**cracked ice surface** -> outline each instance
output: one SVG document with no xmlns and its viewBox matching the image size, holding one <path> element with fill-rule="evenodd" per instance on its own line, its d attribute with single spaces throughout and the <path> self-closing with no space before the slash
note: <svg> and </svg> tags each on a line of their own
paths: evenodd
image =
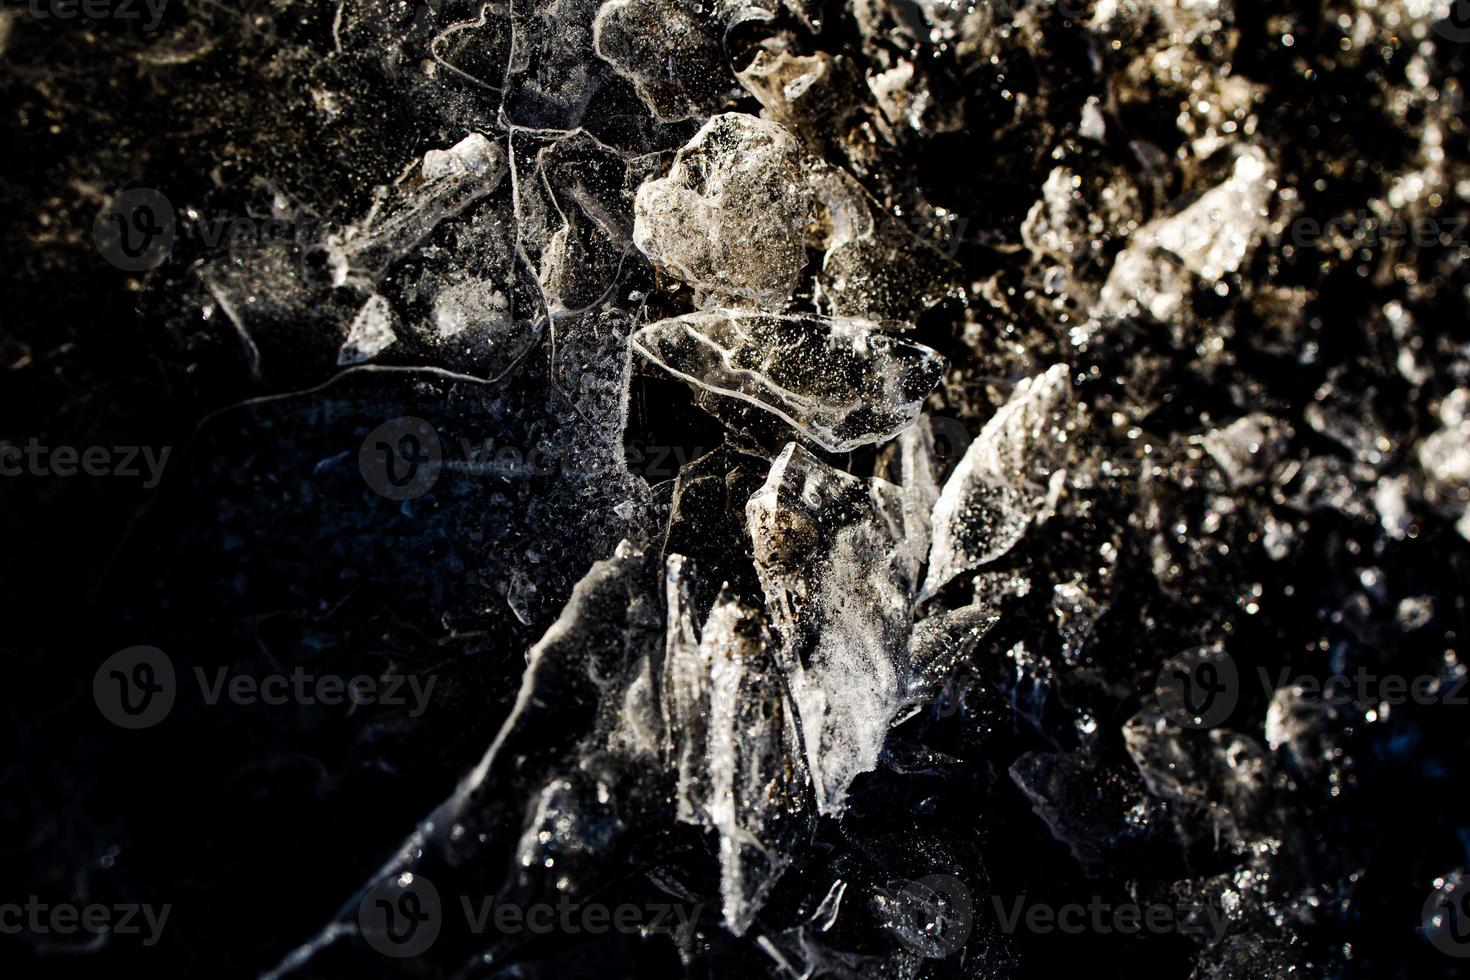
<svg viewBox="0 0 1470 980">
<path fill-rule="evenodd" d="M 923 400 L 938 381 L 944 363 L 937 353 L 921 345 L 887 336 L 865 322 L 804 315 L 785 316 L 738 310 L 717 310 L 688 315 L 644 326 L 631 339 L 636 351 L 669 372 L 711 392 L 752 403 L 776 415 L 827 450 L 841 452 L 891 438 L 916 420 Z"/>
<path fill-rule="evenodd" d="M 23 817 L 6 860 L 30 894 L 178 899 L 158 946 L 7 935 L 31 974 L 193 971 L 211 977 L 693 976 L 928 980 L 1058 975 L 1073 941 L 1091 973 L 1238 978 L 1439 976 L 1469 875 L 1453 788 L 1470 778 L 1470 747 L 1459 711 L 1470 531 L 1470 342 L 1465 28 L 1451 0 L 1335 0 L 1327 6 L 1102 0 L 1081 12 L 1056 4 L 782 0 L 271 1 L 171 4 L 155 30 L 92 30 L 7 9 L 0 17 L 0 127 L 17 152 L 0 186 L 7 267 L 0 389 L 0 601 L 52 628 L 12 630 L 0 657 L 34 700 L 0 714 L 15 752 L 5 810 Z M 142 754 L 97 725 L 103 649 L 140 641 L 166 649 L 182 679 L 216 669 L 433 680 L 423 704 L 252 706 L 179 697 Z M 420 956 L 384 956 L 362 912 L 430 881 L 451 913 L 477 895 L 497 908 L 678 905 L 687 922 L 551 940 L 446 920 Z M 1218 937 L 1030 934 L 989 914 L 1044 881 L 1053 900 L 1154 902 L 1220 926 Z M 165 478 L 144 486 L 34 466 L 29 447 L 138 446 L 171 446 Z M 1170 707 L 1170 678 L 1219 694 L 1230 662 L 1252 683 L 1213 726 L 1189 728 Z M 1313 695 L 1324 674 L 1415 677 L 1427 697 Z M 173 214 L 156 266 L 129 253 Z M 241 928 L 240 909 L 270 906 L 270 929 Z M 285 867 L 301 902 L 277 902 Z"/>
</svg>

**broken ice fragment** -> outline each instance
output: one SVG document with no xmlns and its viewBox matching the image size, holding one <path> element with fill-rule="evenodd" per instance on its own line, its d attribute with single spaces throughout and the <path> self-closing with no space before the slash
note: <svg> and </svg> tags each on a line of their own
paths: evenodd
<svg viewBox="0 0 1470 980">
<path fill-rule="evenodd" d="M 934 614 L 915 624 L 910 643 L 911 661 L 907 698 L 909 704 L 922 705 L 934 699 L 955 667 L 967 658 L 979 642 L 1000 619 L 994 609 L 976 604 Z"/>
<path fill-rule="evenodd" d="M 1117 260 L 1101 292 L 1101 307 L 1104 313 L 1123 315 L 1139 304 L 1161 322 L 1171 319 L 1181 308 L 1190 282 L 1181 269 L 1209 285 L 1240 269 L 1248 254 L 1266 230 L 1266 210 L 1275 186 L 1270 165 L 1261 149 L 1249 146 L 1239 151 L 1229 178 L 1177 213 L 1154 221 L 1139 230 Z"/>
<path fill-rule="evenodd" d="M 812 195 L 807 183 L 800 148 L 794 137 L 777 124 L 747 114 L 729 113 L 712 117 L 677 154 L 669 175 L 640 185 L 635 198 L 634 243 L 644 254 L 694 289 L 704 303 L 780 307 L 795 289 L 806 258 L 803 233 L 812 216 Z"/>
<path fill-rule="evenodd" d="M 451 285 L 443 289 L 435 296 L 433 304 L 433 321 L 436 332 L 443 339 L 453 338 L 472 328 L 483 330 L 493 333 L 505 331 L 511 325 L 506 294 L 489 282 L 468 281 Z"/>
<path fill-rule="evenodd" d="M 1080 662 L 1082 650 L 1107 607 L 1095 597 L 1081 576 L 1077 576 L 1071 581 L 1053 584 L 1052 610 L 1058 625 L 1058 633 L 1061 639 L 1063 661 L 1074 666 Z"/>
<path fill-rule="evenodd" d="M 1103 870 L 1147 838 L 1160 815 L 1158 806 L 1147 794 L 1145 784 L 1135 771 L 1101 761 L 1084 752 L 1052 753 L 1027 751 L 1010 767 L 1010 776 L 1029 801 L 1034 812 L 1045 822 L 1053 837 L 1067 846 L 1090 875 Z"/>
<path fill-rule="evenodd" d="M 677 777 L 676 816 L 682 822 L 704 824 L 708 793 L 705 757 L 707 753 L 710 673 L 709 650 L 700 644 L 693 621 L 694 584 L 692 563 L 682 555 L 670 555 L 667 560 L 665 582 L 668 620 L 662 682 L 662 702 L 669 747 Z"/>
<path fill-rule="evenodd" d="M 795 806 L 798 788 L 800 750 L 783 681 L 763 639 L 760 614 L 725 595 L 716 603 L 704 625 L 701 648 L 711 666 L 708 753 L 710 822 L 720 836 L 721 891 L 724 920 L 734 935 L 743 935 L 791 857 L 780 848 L 784 812 Z"/>
<path fill-rule="evenodd" d="M 1253 148 L 1240 151 L 1231 177 L 1176 214 L 1158 219 L 1137 232 L 1117 261 L 1101 293 L 1104 312 L 1125 313 L 1136 301 L 1160 321 L 1171 318 L 1179 309 L 1190 286 L 1190 273 L 1209 285 L 1238 270 L 1266 227 L 1266 208 L 1273 185 L 1270 168 L 1260 150 Z"/>
<path fill-rule="evenodd" d="M 1461 421 L 1437 430 L 1428 436 L 1418 447 L 1417 457 L 1425 478 L 1426 493 L 1430 500 L 1448 507 L 1463 506 L 1470 497 L 1470 421 Z"/>
<path fill-rule="evenodd" d="M 879 321 L 913 321 L 952 292 L 955 268 L 936 246 L 938 240 L 924 240 L 905 223 L 894 218 L 851 176 L 839 168 L 822 165 L 809 174 L 816 208 L 816 219 L 808 231 L 809 244 L 825 251 L 816 283 L 818 300 L 824 312 Z"/>
<path fill-rule="evenodd" d="M 977 436 L 946 483 L 933 512 L 929 569 L 922 596 L 932 596 L 958 575 L 1001 557 L 1020 540 L 1029 524 L 1045 510 L 1053 483 L 1065 461 L 1073 393 L 1067 366 L 1058 364 L 1039 375 L 1023 380 Z"/>
<path fill-rule="evenodd" d="M 1173 217 L 1150 226 L 1144 233 L 1154 244 L 1180 258 L 1186 268 L 1207 282 L 1213 282 L 1225 275 L 1239 270 L 1250 248 L 1263 230 L 1265 210 L 1272 188 L 1271 170 L 1262 151 L 1252 147 L 1241 152 L 1235 160 L 1231 176 Z"/>
<path fill-rule="evenodd" d="M 339 365 L 359 364 L 370 360 L 396 341 L 394 325 L 396 318 L 390 303 L 382 295 L 374 293 L 363 305 L 353 319 L 348 336 L 339 350 L 337 361 Z"/>
<path fill-rule="evenodd" d="M 924 416 L 900 432 L 897 438 L 882 449 L 875 475 L 881 476 L 900 486 L 904 503 L 905 545 L 922 560 L 927 558 L 930 539 L 929 519 L 939 495 L 938 477 L 940 466 L 935 446 L 935 436 L 930 417 Z"/>
<path fill-rule="evenodd" d="M 943 359 L 928 347 L 883 335 L 864 322 L 807 315 L 781 315 L 721 309 L 673 318 L 643 327 L 631 338 L 635 349 L 670 373 L 718 394 L 749 402 L 778 416 L 828 451 L 843 452 L 890 438 L 916 420 L 922 403 L 942 374 Z"/>
<path fill-rule="evenodd" d="M 856 775 L 875 768 L 887 731 L 901 706 L 909 668 L 908 642 L 917 563 L 901 543 L 904 533 L 902 501 L 898 488 L 884 481 L 859 479 L 832 468 L 792 443 L 775 460 L 765 485 L 751 497 L 746 509 L 757 571 L 766 595 L 767 610 L 783 640 L 782 663 L 789 675 L 819 806 L 826 815 L 842 811 L 848 786 Z"/>
<path fill-rule="evenodd" d="M 1259 484 L 1269 474 L 1270 470 L 1285 454 L 1289 431 L 1269 415 L 1257 413 L 1241 418 L 1227 426 L 1207 432 L 1198 440 L 1220 467 L 1233 487 L 1237 488 Z"/>
<path fill-rule="evenodd" d="M 1269 797 L 1269 763 L 1264 747 L 1250 737 L 1221 729 L 1204 732 L 1191 732 L 1173 723 L 1159 706 L 1148 706 L 1123 725 L 1125 747 L 1153 796 L 1168 803 L 1177 825 L 1185 838 L 1209 835 L 1217 841 L 1239 840 L 1245 828 L 1256 820 Z"/>
<path fill-rule="evenodd" d="M 805 772 L 784 678 L 767 645 L 761 613 L 722 591 L 697 637 L 692 618 L 696 581 L 691 561 L 674 553 L 667 560 L 668 633 L 662 683 L 668 748 L 677 777 L 676 814 L 679 821 L 711 827 L 718 832 L 723 912 L 728 927 L 737 936 L 747 931 L 765 896 L 790 859 L 786 847 L 793 830 L 799 827 Z"/>
<path fill-rule="evenodd" d="M 506 172 L 505 153 L 480 133 L 472 133 L 448 150 L 430 150 L 423 159 L 419 185 L 395 188 L 387 205 L 381 197 L 363 221 L 347 230 L 340 240 L 331 243 L 345 258 L 349 273 L 377 279 L 389 266 L 423 242 L 445 218 L 452 217 L 495 189 Z"/>
</svg>

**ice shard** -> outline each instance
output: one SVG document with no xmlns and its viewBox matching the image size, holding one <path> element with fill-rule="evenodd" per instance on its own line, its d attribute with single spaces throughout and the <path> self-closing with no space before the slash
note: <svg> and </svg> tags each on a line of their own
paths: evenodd
<svg viewBox="0 0 1470 980">
<path fill-rule="evenodd" d="M 495 189 L 507 171 L 506 155 L 498 145 L 480 133 L 472 133 L 446 150 L 431 150 L 423 156 L 417 185 L 402 185 L 382 194 L 366 217 L 331 242 L 329 249 L 343 258 L 342 278 L 357 276 L 376 281 L 393 264 L 425 240 L 441 222 L 456 215 Z"/>
<path fill-rule="evenodd" d="M 901 544 L 904 532 L 902 500 L 898 488 L 884 481 L 855 478 L 830 467 L 793 443 L 774 461 L 767 482 L 747 503 L 747 518 L 768 612 L 782 638 L 781 662 L 789 676 L 820 811 L 831 815 L 842 811 L 848 786 L 857 775 L 874 767 L 889 727 L 901 707 L 909 672 L 909 637 L 918 562 Z"/>
<path fill-rule="evenodd" d="M 946 483 L 933 511 L 931 547 L 923 596 L 933 595 L 954 578 L 1000 557 L 1019 542 L 1034 519 L 1042 513 L 1059 475 L 1063 473 L 1068 445 L 1067 429 L 1073 402 L 1070 374 L 1065 365 L 1056 365 L 1041 374 L 1022 381 L 981 430 Z"/>
</svg>

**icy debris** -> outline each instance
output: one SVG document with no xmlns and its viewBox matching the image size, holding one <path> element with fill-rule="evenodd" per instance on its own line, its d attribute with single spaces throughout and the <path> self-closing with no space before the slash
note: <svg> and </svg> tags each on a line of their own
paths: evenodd
<svg viewBox="0 0 1470 980">
<path fill-rule="evenodd" d="M 632 251 L 633 197 L 637 181 L 651 164 L 628 159 L 580 129 L 535 152 L 539 180 L 521 179 L 516 231 L 522 242 L 539 238 L 529 249 L 533 254 L 539 244 L 537 276 L 552 314 L 589 309 L 609 294 Z"/>
<path fill-rule="evenodd" d="M 803 128 L 802 122 L 808 108 L 806 103 L 818 100 L 834 69 L 832 56 L 824 52 L 817 52 L 810 55 L 798 55 L 787 51 L 762 48 L 757 50 L 749 65 L 737 74 L 738 80 L 758 101 L 775 122 L 799 134 Z"/>
<path fill-rule="evenodd" d="M 491 378 L 498 378 L 519 361 L 540 334 L 537 323 L 515 315 L 504 284 L 488 280 L 471 279 L 446 285 L 434 295 L 427 323 L 411 325 L 421 339 L 476 373 Z"/>
<path fill-rule="evenodd" d="M 1458 389 L 1444 400 L 1439 412 L 1443 427 L 1433 432 L 1419 444 L 1416 458 L 1423 475 L 1423 491 L 1425 499 L 1447 516 L 1456 519 L 1456 529 L 1463 537 L 1470 541 L 1470 419 L 1465 412 L 1469 391 Z"/>
<path fill-rule="evenodd" d="M 384 190 L 367 216 L 337 239 L 329 240 L 329 251 L 336 250 L 346 261 L 344 277 L 361 276 L 373 281 L 381 277 L 389 267 L 424 241 L 444 219 L 455 216 L 497 187 L 507 170 L 504 150 L 479 133 L 472 133 L 448 150 L 430 150 L 423 159 L 419 184 L 399 186 L 390 193 Z"/>
<path fill-rule="evenodd" d="M 1059 364 L 1036 376 L 1023 380 L 973 441 L 946 484 L 934 508 L 928 574 L 921 596 L 931 597 L 957 576 L 1004 555 L 1021 539 L 1030 523 L 1044 512 L 1056 476 L 1064 472 L 1073 396 L 1068 366 Z"/>
<path fill-rule="evenodd" d="M 936 613 L 916 623 L 910 642 L 910 677 L 905 699 L 912 705 L 922 705 L 933 701 L 956 666 L 968 659 L 981 639 L 999 622 L 1000 616 L 994 609 L 977 603 L 957 609 Z"/>
<path fill-rule="evenodd" d="M 1154 221 L 1135 233 L 1126 249 L 1120 254 L 1101 292 L 1101 310 L 1111 315 L 1126 315 L 1139 305 L 1162 323 L 1170 320 L 1182 309 L 1191 281 L 1178 270 L 1192 274 L 1205 284 L 1212 284 L 1240 269 L 1247 255 L 1264 234 L 1268 220 L 1266 212 L 1275 185 L 1270 165 L 1261 149 L 1249 146 L 1240 150 L 1229 178 L 1177 213 Z M 1158 259 L 1158 251 L 1177 262 L 1177 268 Z"/>
<path fill-rule="evenodd" d="M 1107 606 L 1096 598 L 1082 577 L 1078 576 L 1067 582 L 1056 583 L 1053 587 L 1052 610 L 1058 625 L 1058 633 L 1061 639 L 1063 660 L 1070 665 L 1081 663 L 1081 654 L 1098 621 L 1107 610 Z"/>
<path fill-rule="evenodd" d="M 1004 659 L 1009 675 L 1002 685 L 1002 690 L 1008 694 L 1011 705 L 1016 714 L 1040 729 L 1046 705 L 1056 683 L 1055 672 L 1050 661 L 1045 655 L 1032 653 L 1022 641 L 1015 644 L 1005 652 Z"/>
<path fill-rule="evenodd" d="M 872 162 L 876 148 L 868 143 L 881 127 L 876 111 L 867 107 L 862 78 L 851 58 L 822 51 L 796 55 L 775 43 L 758 48 L 747 67 L 736 74 L 739 81 L 761 104 L 764 116 L 790 130 L 805 147 L 813 148 L 815 156 L 858 167 L 855 172 L 865 172 L 864 165 Z M 861 133 L 859 140 L 851 141 L 847 137 Z"/>
<path fill-rule="evenodd" d="M 1099 263 L 1106 248 L 1140 209 L 1138 190 L 1122 171 L 1108 170 L 1086 179 L 1069 165 L 1054 167 L 1041 186 L 1041 198 L 1033 205 L 1021 227 L 1022 240 L 1030 250 L 1068 269 L 1077 269 Z M 1097 269 L 1099 279 L 1103 270 Z"/>
<path fill-rule="evenodd" d="M 721 892 L 724 920 L 734 935 L 743 935 L 791 857 L 778 847 L 784 811 L 796 805 L 801 773 L 799 743 L 780 671 L 766 647 L 759 613 L 723 595 L 712 609 L 704 625 L 700 651 L 711 665 L 708 758 L 709 784 L 709 822 L 720 835 Z"/>
<path fill-rule="evenodd" d="M 767 610 L 783 640 L 782 663 L 789 676 L 821 813 L 834 815 L 843 809 L 847 787 L 856 775 L 874 768 L 888 728 L 902 705 L 909 666 L 908 647 L 917 564 L 901 544 L 904 532 L 902 500 L 898 488 L 884 481 L 859 479 L 831 468 L 793 443 L 775 459 L 766 483 L 747 503 L 747 517 L 757 570 L 766 598 Z"/>
<path fill-rule="evenodd" d="M 1323 697 L 1322 692 L 1298 682 L 1285 684 L 1274 689 L 1266 713 L 1264 734 L 1268 745 L 1283 764 L 1282 768 L 1296 780 L 1327 796 L 1338 795 L 1357 758 L 1344 747 L 1350 738 L 1351 725 L 1362 722 L 1362 707 L 1348 699 Z"/>
<path fill-rule="evenodd" d="M 1429 596 L 1413 596 L 1401 599 L 1396 609 L 1396 620 L 1401 629 L 1407 632 L 1423 628 L 1434 618 L 1434 599 Z"/>
<path fill-rule="evenodd" d="M 1338 511 L 1356 520 L 1371 519 L 1373 515 L 1369 502 L 1349 473 L 1347 463 L 1337 456 L 1312 456 L 1303 461 L 1297 469 L 1291 484 L 1292 491 L 1286 499 L 1294 508 L 1307 512 L 1325 509 Z"/>
<path fill-rule="evenodd" d="M 921 416 L 915 423 L 903 429 L 895 440 L 883 448 L 876 474 L 899 486 L 902 492 L 906 546 L 922 560 L 927 559 L 930 542 L 930 515 L 939 496 L 938 478 L 941 467 L 936 455 L 935 440 L 930 416 Z"/>
<path fill-rule="evenodd" d="M 734 86 L 721 41 L 722 28 L 704 5 L 673 0 L 608 0 L 599 11 L 593 25 L 595 51 L 635 86 L 639 96 L 662 122 L 676 122 L 693 116 L 703 118 L 726 101 Z"/>
<path fill-rule="evenodd" d="M 742 305 L 780 307 L 794 291 L 805 263 L 804 230 L 812 217 L 812 196 L 806 181 L 801 152 L 796 140 L 783 127 L 747 114 L 729 113 L 712 117 L 678 153 L 668 176 L 643 183 L 635 197 L 634 241 L 641 252 L 695 290 L 704 305 Z"/>
<path fill-rule="evenodd" d="M 1122 766 L 1107 764 L 1083 752 L 1055 753 L 1027 752 L 1010 767 L 1011 778 L 1056 839 L 1066 845 L 1089 873 L 1098 873 L 1149 836 L 1159 816 L 1159 808 L 1152 802 L 1140 777 Z"/>
<path fill-rule="evenodd" d="M 1261 484 L 1273 468 L 1285 455 L 1290 430 L 1268 415 L 1257 413 L 1238 419 L 1225 427 L 1207 432 L 1198 440 L 1219 466 L 1234 489 Z"/>
<path fill-rule="evenodd" d="M 701 646 L 693 623 L 694 574 L 691 561 L 683 556 L 670 554 L 666 562 L 665 587 L 668 620 L 662 677 L 662 709 L 669 753 L 677 775 L 676 818 L 687 823 L 705 823 L 704 811 L 708 803 L 708 787 L 705 760 L 708 739 L 709 681 L 711 666 L 707 658 L 709 651 Z"/>
<path fill-rule="evenodd" d="M 434 327 L 440 339 L 451 339 L 472 328 L 486 331 L 492 334 L 504 332 L 510 325 L 509 302 L 506 294 L 493 283 L 478 281 L 467 281 L 447 286 L 434 297 L 432 317 Z"/>
<path fill-rule="evenodd" d="M 425 153 L 422 164 L 422 178 L 426 181 L 436 182 L 449 179 L 464 178 L 498 179 L 495 172 L 504 165 L 503 155 L 498 146 L 479 133 L 472 133 L 447 150 L 432 149 Z"/>
<path fill-rule="evenodd" d="M 338 365 L 350 365 L 369 361 L 395 342 L 396 338 L 395 328 L 396 316 L 389 301 L 380 294 L 375 293 L 366 300 L 353 319 L 346 339 L 339 350 L 337 361 Z"/>
<path fill-rule="evenodd" d="M 890 438 L 915 421 L 923 401 L 942 376 L 942 358 L 927 347 L 884 335 L 863 322 L 799 314 L 787 316 L 739 310 L 715 310 L 676 317 L 643 327 L 631 338 L 634 349 L 661 367 L 702 389 L 751 403 L 778 416 L 828 451 L 843 452 Z"/>
<path fill-rule="evenodd" d="M 1106 137 L 1106 122 L 1099 108 L 1099 99 L 1095 96 L 1091 96 L 1084 104 L 1081 115 L 1081 119 L 1078 132 L 1080 137 L 1102 143 Z"/>
<path fill-rule="evenodd" d="M 822 306 L 838 316 L 855 316 L 884 321 L 908 321 L 916 319 L 953 292 L 945 285 L 953 270 L 935 247 L 918 239 L 906 229 L 889 226 L 878 236 L 858 238 L 830 249 L 824 257 L 818 282 Z"/>
<path fill-rule="evenodd" d="M 1410 481 L 1405 474 L 1392 477 L 1382 477 L 1375 483 L 1372 494 L 1373 504 L 1383 531 L 1395 540 L 1404 540 L 1413 526 L 1414 520 L 1409 505 L 1409 491 Z"/>
<path fill-rule="evenodd" d="M 782 847 L 799 816 L 806 774 L 783 675 L 766 645 L 761 614 L 724 592 L 717 599 L 697 637 L 691 619 L 696 579 L 689 559 L 671 554 L 667 562 L 668 635 L 662 685 L 668 751 L 677 772 L 676 808 L 679 821 L 712 827 L 720 836 L 721 893 L 725 922 L 737 936 L 747 931 L 765 896 L 790 860 Z"/>
<path fill-rule="evenodd" d="M 596 56 L 593 24 L 603 0 L 512 0 L 499 11 L 509 10 L 512 37 L 503 90 L 502 117 L 513 125 L 533 129 L 570 131 L 582 127 L 593 129 L 607 124 L 607 115 L 619 113 L 632 115 L 643 107 L 630 93 L 621 100 L 607 90 L 616 78 L 611 66 Z"/>
<path fill-rule="evenodd" d="M 522 624 L 529 625 L 533 622 L 531 605 L 538 591 L 535 581 L 525 565 L 515 568 L 508 584 L 506 598 L 509 607 Z"/>
<path fill-rule="evenodd" d="M 814 194 L 817 218 L 807 230 L 809 245 L 824 252 L 816 284 L 818 306 L 825 312 L 880 321 L 912 321 L 945 298 L 958 293 L 953 284 L 957 268 L 939 248 L 943 237 L 938 225 L 932 239 L 921 238 L 913 229 L 886 212 L 851 175 L 836 167 L 823 165 L 813 168 L 808 178 Z"/>
<path fill-rule="evenodd" d="M 1169 804 L 1180 830 L 1186 839 L 1209 838 L 1219 841 L 1239 841 L 1259 819 L 1270 796 L 1270 764 L 1265 748 L 1255 739 L 1223 729 L 1194 733 L 1174 724 L 1158 706 L 1150 706 L 1132 717 L 1123 726 L 1124 745 L 1152 795 Z"/>
<path fill-rule="evenodd" d="M 1425 478 L 1426 496 L 1435 503 L 1461 508 L 1470 502 L 1470 420 L 1461 420 L 1434 431 L 1419 445 L 1417 457 Z"/>
</svg>

